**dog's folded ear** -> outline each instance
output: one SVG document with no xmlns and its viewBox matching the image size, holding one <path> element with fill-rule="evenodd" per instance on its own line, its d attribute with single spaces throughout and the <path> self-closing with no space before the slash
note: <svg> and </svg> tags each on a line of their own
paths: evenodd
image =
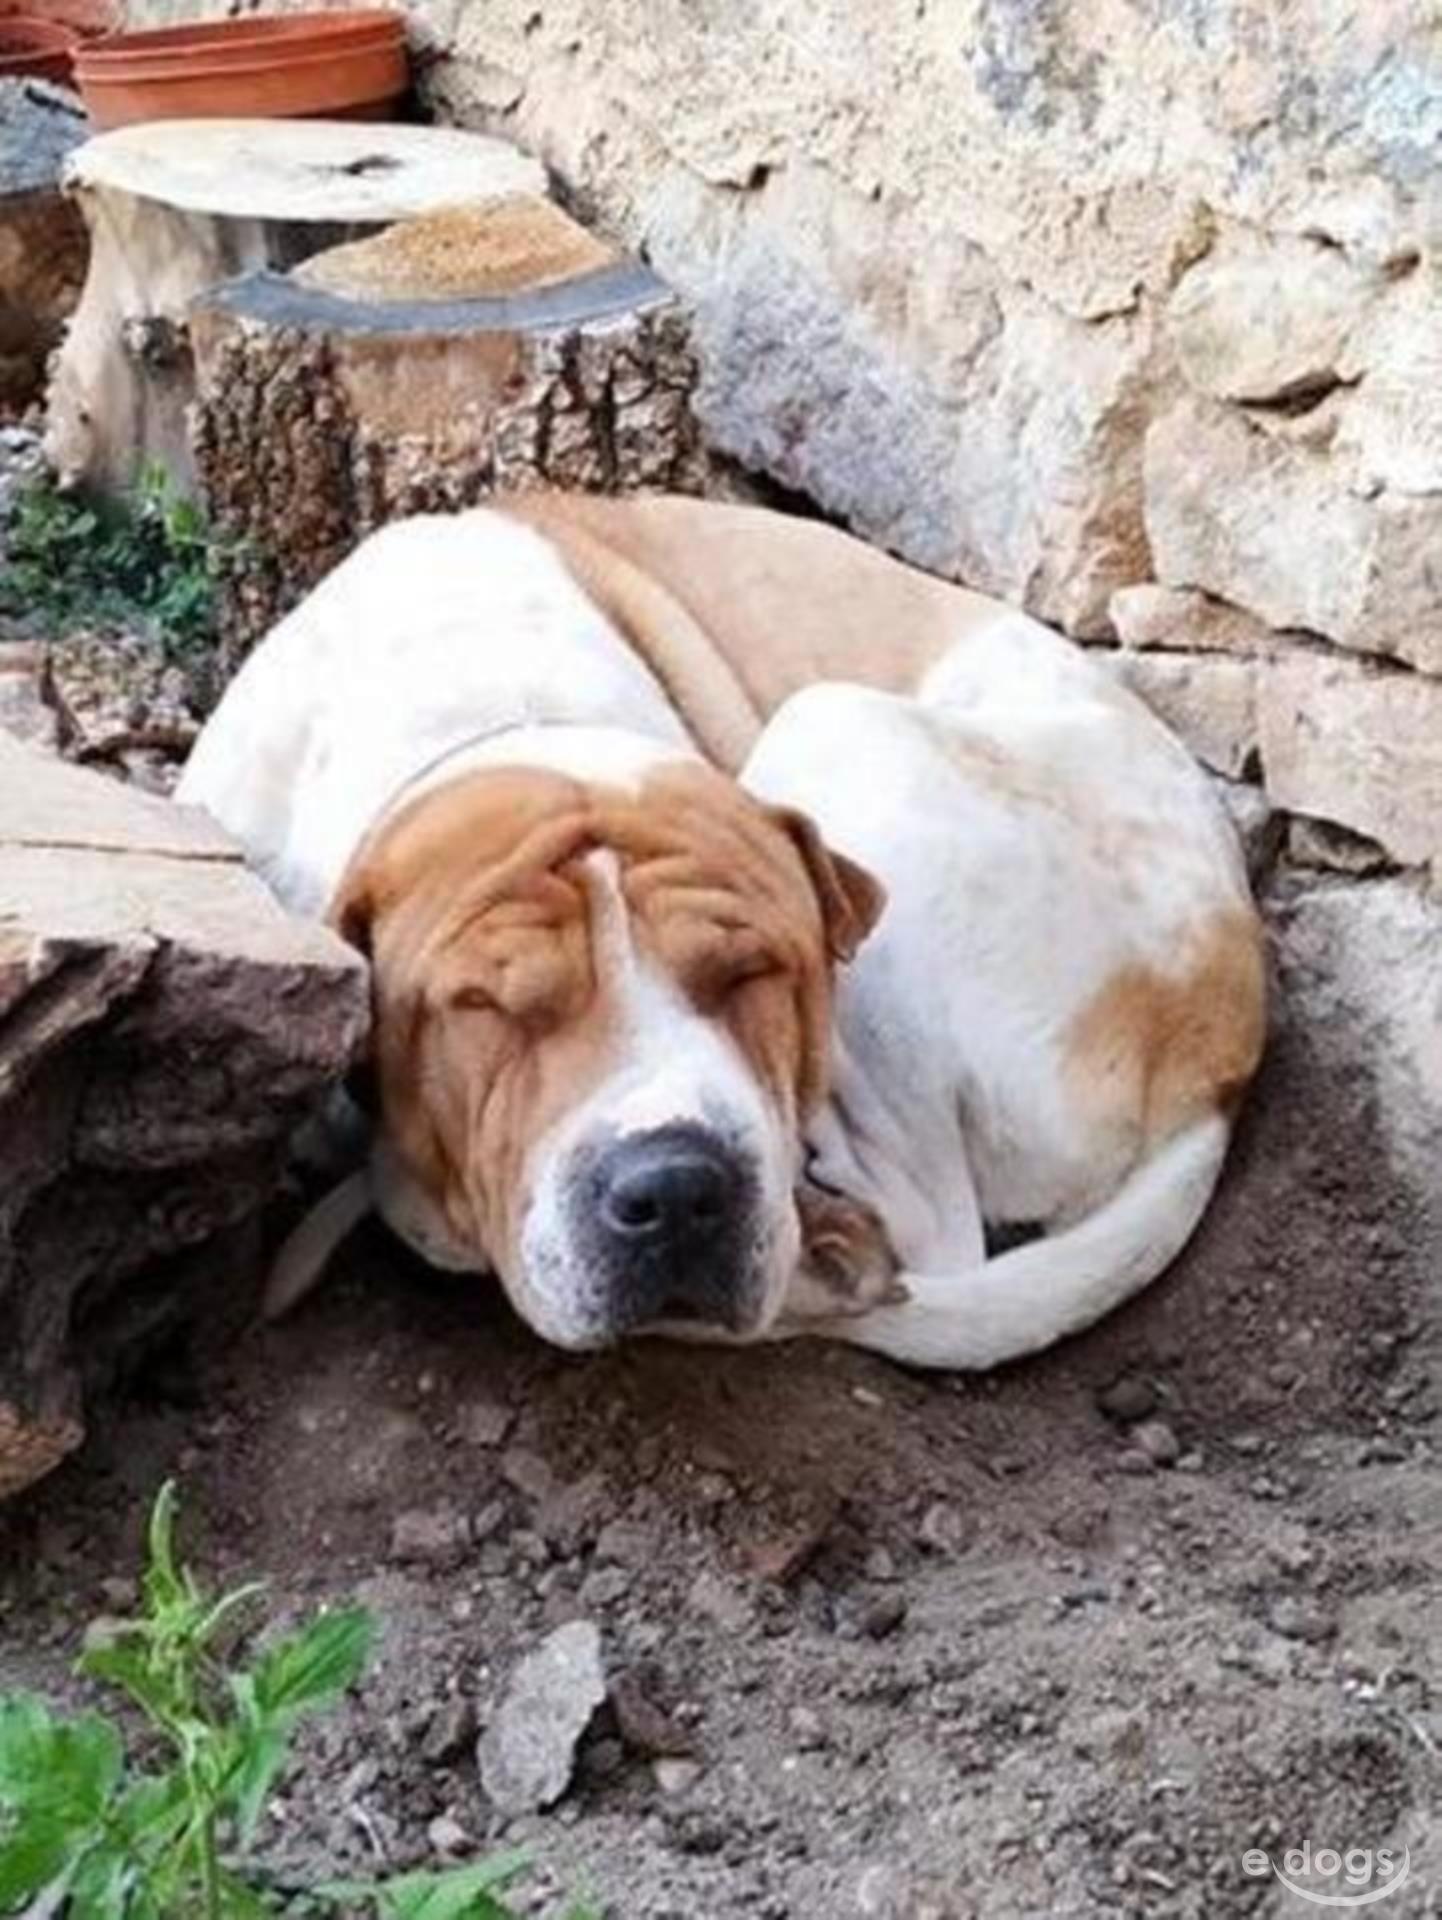
<svg viewBox="0 0 1442 1920">
<path fill-rule="evenodd" d="M 325 916 L 326 921 L 344 941 L 368 959 L 372 958 L 371 934 L 375 903 L 365 866 L 353 866 L 346 874 Z"/>
<path fill-rule="evenodd" d="M 887 898 L 882 884 L 862 866 L 827 846 L 814 822 L 805 813 L 791 807 L 771 807 L 770 816 L 788 834 L 806 866 L 822 912 L 830 956 L 842 963 L 850 961 L 879 919 Z"/>
</svg>

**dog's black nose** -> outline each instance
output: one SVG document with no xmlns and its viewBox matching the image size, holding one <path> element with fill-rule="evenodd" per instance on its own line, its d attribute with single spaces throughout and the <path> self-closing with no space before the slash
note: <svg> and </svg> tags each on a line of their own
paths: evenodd
<svg viewBox="0 0 1442 1920">
<path fill-rule="evenodd" d="M 677 1123 L 613 1141 L 593 1165 L 586 1235 L 597 1275 L 602 1276 L 608 1316 L 616 1333 L 662 1321 L 688 1320 L 742 1331 L 755 1318 L 759 1299 L 756 1260 L 758 1196 L 755 1175 L 725 1140 L 699 1124 Z"/>
<path fill-rule="evenodd" d="M 620 1241 L 645 1250 L 696 1251 L 725 1231 L 736 1174 L 722 1154 L 702 1141 L 673 1130 L 663 1130 L 616 1148 L 608 1166 L 600 1205 L 605 1226 Z"/>
</svg>

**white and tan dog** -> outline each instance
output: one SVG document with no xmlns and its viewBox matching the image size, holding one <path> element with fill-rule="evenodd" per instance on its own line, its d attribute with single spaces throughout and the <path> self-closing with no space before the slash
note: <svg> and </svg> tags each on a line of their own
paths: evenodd
<svg viewBox="0 0 1442 1920">
<path fill-rule="evenodd" d="M 339 1234 L 369 1203 L 435 1264 L 497 1272 L 520 1312 L 549 1340 L 580 1349 L 653 1328 L 732 1340 L 815 1330 L 930 1367 L 990 1366 L 1086 1325 L 1159 1274 L 1185 1243 L 1209 1199 L 1264 1032 L 1259 935 L 1237 846 L 1202 773 L 1148 712 L 1081 651 L 1004 605 L 927 578 L 826 527 L 760 511 L 685 500 L 540 497 L 392 526 L 365 542 L 253 653 L 203 734 L 179 791 L 233 831 L 284 901 L 335 923 L 373 962 L 378 1137 L 371 1165 L 310 1222 L 281 1264 L 283 1302 L 305 1287 Z"/>
</svg>

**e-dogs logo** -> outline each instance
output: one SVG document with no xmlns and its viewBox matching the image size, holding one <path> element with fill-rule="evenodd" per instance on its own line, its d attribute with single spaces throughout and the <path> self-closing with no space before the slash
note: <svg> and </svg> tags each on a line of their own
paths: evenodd
<svg viewBox="0 0 1442 1920">
<path fill-rule="evenodd" d="M 1405 1885 L 1410 1867 L 1410 1851 L 1403 1847 L 1399 1864 L 1395 1850 L 1354 1848 L 1344 1852 L 1325 1847 L 1314 1851 L 1309 1839 L 1300 1847 L 1289 1849 L 1278 1863 L 1258 1848 L 1243 1854 L 1242 1863 L 1245 1873 L 1256 1878 L 1271 1872 L 1292 1894 L 1315 1904 L 1334 1907 L 1359 1907 L 1385 1899 Z M 1351 1891 L 1326 1891 L 1298 1884 L 1298 1879 L 1314 1876 L 1333 1883 L 1340 1877 Z"/>
</svg>

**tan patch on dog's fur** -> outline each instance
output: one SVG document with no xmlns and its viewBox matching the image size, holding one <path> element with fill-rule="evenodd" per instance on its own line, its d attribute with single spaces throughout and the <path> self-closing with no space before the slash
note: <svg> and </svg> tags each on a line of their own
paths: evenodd
<svg viewBox="0 0 1442 1920">
<path fill-rule="evenodd" d="M 1183 953 L 1175 973 L 1137 962 L 1116 972 L 1072 1022 L 1065 1043 L 1065 1071 L 1070 1085 L 1097 1122 L 1139 1132 L 1149 1150 L 1206 1112 L 1234 1110 L 1259 1064 L 1264 1037 L 1265 977 L 1260 930 L 1255 917 L 1239 907 L 1218 913 L 1202 928 Z"/>
</svg>

